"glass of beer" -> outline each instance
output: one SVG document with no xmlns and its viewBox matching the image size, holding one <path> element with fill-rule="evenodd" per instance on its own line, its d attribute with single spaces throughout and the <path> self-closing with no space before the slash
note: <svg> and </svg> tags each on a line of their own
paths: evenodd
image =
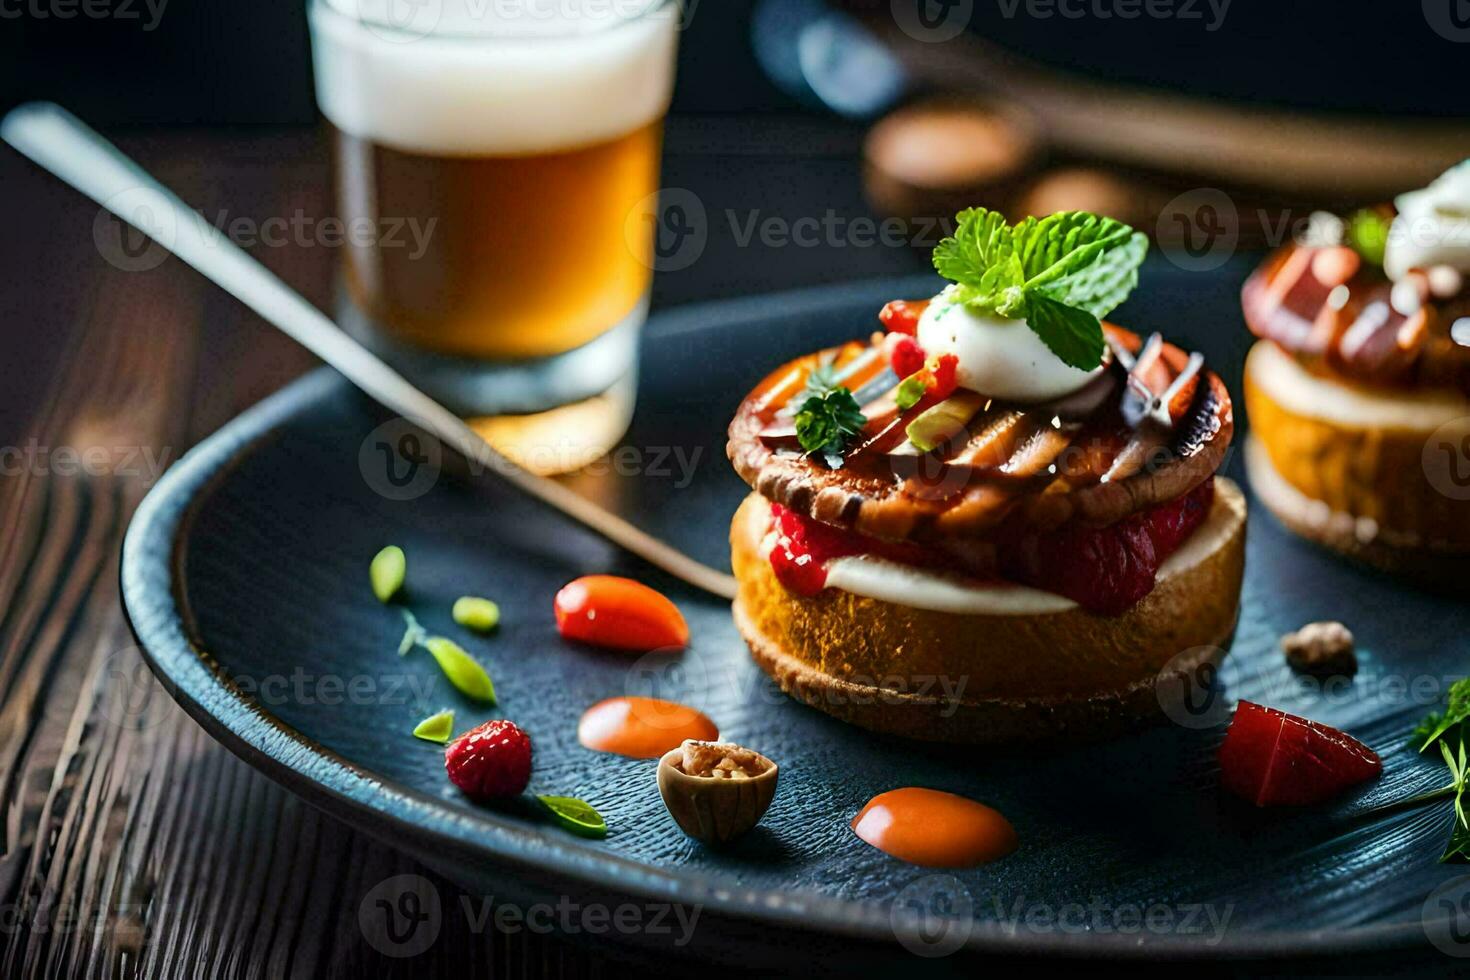
<svg viewBox="0 0 1470 980">
<path fill-rule="evenodd" d="M 662 126 L 672 90 L 679 11 L 678 0 L 310 0 L 309 11 L 318 103 L 331 129 L 344 247 L 338 321 L 422 389 L 467 419 L 498 449 L 539 473 L 563 472 L 586 464 L 614 446 L 626 430 L 633 408 L 638 337 L 645 316 L 651 279 Z"/>
</svg>

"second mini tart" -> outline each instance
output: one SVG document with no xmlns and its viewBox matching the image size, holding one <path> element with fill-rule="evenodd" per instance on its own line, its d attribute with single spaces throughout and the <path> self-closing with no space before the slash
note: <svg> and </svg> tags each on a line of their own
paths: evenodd
<svg viewBox="0 0 1470 980">
<path fill-rule="evenodd" d="M 1244 387 L 1252 434 L 1245 449 L 1254 491 L 1278 518 L 1296 533 L 1374 566 L 1443 583 L 1459 578 L 1470 564 L 1470 408 L 1470 295 L 1463 272 L 1470 266 L 1470 228 L 1456 232 L 1432 205 L 1442 197 L 1470 196 L 1470 170 L 1461 165 L 1424 191 L 1401 196 L 1399 215 L 1387 209 L 1363 212 L 1343 224 L 1326 219 L 1327 232 L 1277 251 L 1247 282 L 1241 294 L 1246 323 L 1260 339 L 1247 358 Z"/>
</svg>

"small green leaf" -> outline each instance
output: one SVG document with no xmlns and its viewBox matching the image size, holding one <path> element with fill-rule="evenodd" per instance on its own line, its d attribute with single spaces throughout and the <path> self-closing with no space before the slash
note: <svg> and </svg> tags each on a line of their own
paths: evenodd
<svg viewBox="0 0 1470 980">
<path fill-rule="evenodd" d="M 457 624 L 481 633 L 488 633 L 498 626 L 500 619 L 500 609 L 495 602 L 481 597 L 465 596 L 457 599 L 452 608 L 452 617 Z"/>
<path fill-rule="evenodd" d="M 401 611 L 406 623 L 406 629 L 398 647 L 398 652 L 400 656 L 406 655 L 414 646 L 422 644 L 428 634 L 409 610 L 403 609 Z"/>
<path fill-rule="evenodd" d="M 1051 351 L 1066 364 L 1082 370 L 1093 370 L 1101 364 L 1106 344 L 1099 320 L 1087 311 L 1061 303 L 1046 296 L 1037 294 L 1029 296 L 1026 320 L 1031 330 L 1037 334 Z"/>
<path fill-rule="evenodd" d="M 798 404 L 804 403 L 808 398 L 815 397 L 822 398 L 838 387 L 836 370 L 829 363 L 814 368 L 808 376 L 804 389 L 797 401 Z"/>
<path fill-rule="evenodd" d="M 415 737 L 440 744 L 446 744 L 452 735 L 454 722 L 454 712 L 450 710 L 445 710 L 428 717 L 423 720 L 414 728 L 412 733 Z"/>
<path fill-rule="evenodd" d="M 536 798 L 563 828 L 579 835 L 594 838 L 604 838 L 609 830 L 604 819 L 594 807 L 579 799 L 568 797 L 537 795 Z"/>
<path fill-rule="evenodd" d="M 493 704 L 496 700 L 493 684 L 485 669 L 465 651 L 453 641 L 445 637 L 433 636 L 422 642 L 437 662 L 441 670 L 457 690 L 471 699 Z"/>
<path fill-rule="evenodd" d="M 1436 716 L 1432 715 L 1424 721 L 1416 731 L 1427 728 L 1430 733 L 1424 737 L 1420 750 L 1426 749 L 1452 728 L 1470 719 L 1470 678 L 1464 678 L 1453 683 L 1448 691 L 1448 706 L 1444 713 Z M 1428 725 L 1430 718 L 1436 719 L 1433 726 Z"/>
<path fill-rule="evenodd" d="M 867 421 L 851 392 L 845 387 L 837 387 L 820 396 L 809 397 L 802 403 L 794 420 L 798 441 L 805 451 L 824 455 L 831 466 L 834 458 L 840 466 L 842 453 L 850 440 L 860 434 Z"/>
<path fill-rule="evenodd" d="M 372 560 L 369 571 L 371 586 L 374 594 L 380 602 L 387 603 L 396 595 L 403 585 L 406 577 L 406 557 L 402 549 L 396 546 L 389 546 L 382 549 Z"/>
</svg>

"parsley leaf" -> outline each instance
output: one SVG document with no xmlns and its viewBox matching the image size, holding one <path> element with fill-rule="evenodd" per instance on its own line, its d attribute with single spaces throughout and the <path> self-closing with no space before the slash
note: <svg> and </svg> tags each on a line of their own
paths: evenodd
<svg viewBox="0 0 1470 980">
<path fill-rule="evenodd" d="M 860 434 L 868 420 L 850 391 L 845 387 L 834 387 L 821 394 L 810 394 L 802 401 L 794 420 L 798 441 L 807 452 L 821 455 L 831 468 L 839 468 L 842 464 L 842 454 L 850 440 Z"/>
<path fill-rule="evenodd" d="M 1420 729 L 1427 728 L 1429 733 L 1424 738 L 1419 751 L 1427 749 L 1436 741 L 1440 740 L 1450 729 L 1460 725 L 1470 719 L 1470 678 L 1462 678 L 1451 685 L 1448 692 L 1448 706 L 1442 715 L 1432 715 L 1420 724 Z M 1429 725 L 1430 719 L 1434 719 L 1434 725 Z"/>
<path fill-rule="evenodd" d="M 932 255 L 936 270 L 957 284 L 949 290 L 949 299 L 980 313 L 1025 320 L 1058 357 L 1071 366 L 1088 371 L 1100 365 L 1105 349 L 1100 319 L 1118 306 L 1137 284 L 1137 274 L 1147 248 L 1147 238 L 1124 223 L 1086 212 L 1061 212 L 1041 219 L 1029 218 L 1012 227 L 998 213 L 975 207 L 960 213 L 955 235 L 942 241 Z"/>
</svg>

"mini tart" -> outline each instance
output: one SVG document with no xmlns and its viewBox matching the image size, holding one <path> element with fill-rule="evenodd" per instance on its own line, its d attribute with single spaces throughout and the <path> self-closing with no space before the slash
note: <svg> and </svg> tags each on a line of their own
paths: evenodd
<svg viewBox="0 0 1470 980">
<path fill-rule="evenodd" d="M 1243 389 L 1252 429 L 1244 451 L 1253 489 L 1264 504 L 1293 532 L 1380 569 L 1428 578 L 1461 577 L 1470 563 L 1470 491 L 1454 468 L 1464 456 L 1454 451 L 1470 441 L 1470 350 L 1452 340 L 1452 324 L 1470 312 L 1465 295 L 1440 300 L 1429 295 L 1426 276 L 1414 271 L 1396 285 L 1343 247 L 1317 248 L 1293 245 L 1274 254 L 1247 282 L 1241 295 L 1247 323 L 1260 340 L 1248 355 Z M 1391 301 L 1395 290 L 1415 292 L 1419 306 L 1407 317 Z"/>
<path fill-rule="evenodd" d="M 745 399 L 730 427 L 729 456 L 754 491 L 735 514 L 730 540 L 738 591 L 733 616 L 757 663 L 793 697 L 864 728 L 934 741 L 980 743 L 1106 737 L 1160 715 L 1160 681 L 1188 676 L 1224 656 L 1237 616 L 1244 561 L 1245 502 L 1237 486 L 1215 476 L 1233 433 L 1233 411 L 1226 387 L 1197 354 L 1105 324 L 1110 354 L 1086 387 L 1055 402 L 1016 405 L 965 393 L 966 422 L 938 447 L 922 453 L 903 435 L 910 411 L 896 412 L 891 393 L 898 380 L 872 359 L 875 348 L 855 343 L 791 362 L 771 374 Z M 1206 498 L 1213 502 L 1193 512 L 1198 523 L 1144 585 L 1152 590 L 1105 614 L 1051 591 L 1003 580 L 1009 557 L 1030 553 L 1032 535 L 1117 534 L 1174 506 Z M 851 388 L 868 422 L 836 468 L 803 452 L 784 424 L 807 376 L 818 363 L 830 366 Z M 791 514 L 853 536 L 860 546 L 819 561 L 823 582 L 814 589 L 788 587 L 772 564 L 772 550 L 784 539 L 773 525 Z M 1089 570 L 1085 560 L 1066 548 L 1040 561 L 1042 569 Z"/>
<path fill-rule="evenodd" d="M 1160 714 L 1160 684 L 1187 676 L 1222 658 L 1235 626 L 1244 565 L 1246 501 L 1234 483 L 1217 477 L 1215 502 L 1209 519 L 1161 569 L 1153 592 L 1122 616 L 1097 616 L 1057 596 L 1020 586 L 972 584 L 976 612 L 944 611 L 877 599 L 832 586 L 809 598 L 789 591 L 777 579 L 768 558 L 769 502 L 757 494 L 749 495 L 736 513 L 731 532 L 732 561 L 739 588 L 733 616 L 757 663 L 791 696 L 845 721 L 873 730 L 937 742 L 999 743 L 1058 738 L 1100 739 L 1125 731 Z"/>
</svg>

